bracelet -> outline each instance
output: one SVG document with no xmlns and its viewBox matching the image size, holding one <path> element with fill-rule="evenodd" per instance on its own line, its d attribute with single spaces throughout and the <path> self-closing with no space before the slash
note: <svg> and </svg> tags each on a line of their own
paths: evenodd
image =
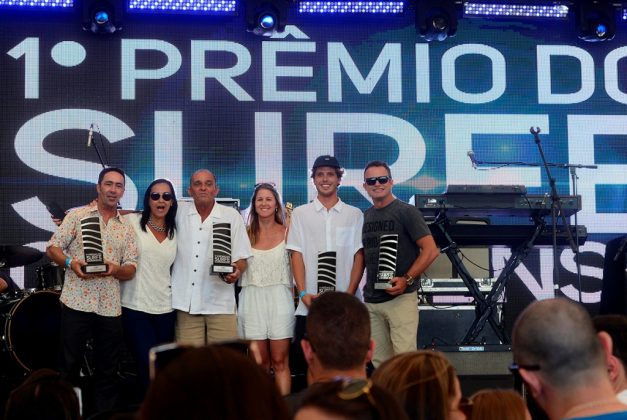
<svg viewBox="0 0 627 420">
<path fill-rule="evenodd" d="M 307 294 L 306 290 L 304 290 L 300 292 L 299 294 L 299 298 L 301 301 L 306 294 Z"/>
<path fill-rule="evenodd" d="M 65 261 L 65 267 L 69 268 L 71 264 L 72 260 L 72 259 L 73 258 L 68 256 Z"/>
</svg>

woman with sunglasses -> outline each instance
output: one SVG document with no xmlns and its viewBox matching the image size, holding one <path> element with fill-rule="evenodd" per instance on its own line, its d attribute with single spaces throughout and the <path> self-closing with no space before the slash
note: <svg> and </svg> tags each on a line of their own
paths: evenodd
<svg viewBox="0 0 627 420">
<path fill-rule="evenodd" d="M 248 262 L 248 268 L 244 273 L 241 280 L 242 289 L 239 296 L 238 315 L 238 327 L 240 337 L 251 340 L 257 341 L 262 361 L 261 365 L 269 372 L 273 371 L 276 383 L 281 393 L 285 396 L 291 392 L 291 377 L 288 360 L 290 340 L 293 335 L 295 317 L 289 261 L 285 240 L 287 229 L 284 223 L 283 210 L 280 198 L 274 186 L 268 182 L 256 185 L 252 198 L 248 220 L 247 232 L 252 246 L 253 256 Z"/>
<path fill-rule="evenodd" d="M 171 304 L 171 285 L 170 269 L 176 255 L 176 232 L 175 220 L 177 209 L 177 202 L 173 187 L 170 181 L 158 178 L 149 185 L 144 195 L 142 214 L 130 214 L 125 216 L 136 233 L 140 254 L 136 274 L 132 280 L 121 283 L 122 322 L 129 349 L 137 361 L 139 384 L 139 399 L 143 398 L 149 382 L 148 371 L 149 361 L 148 356 L 150 348 L 156 345 L 174 341 L 174 329 L 176 316 Z"/>
</svg>

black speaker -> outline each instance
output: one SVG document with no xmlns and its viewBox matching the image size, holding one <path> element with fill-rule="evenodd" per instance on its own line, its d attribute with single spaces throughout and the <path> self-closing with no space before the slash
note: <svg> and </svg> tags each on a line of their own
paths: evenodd
<svg viewBox="0 0 627 420">
<path fill-rule="evenodd" d="M 603 273 L 603 278 L 599 314 L 627 314 L 627 309 L 626 287 L 627 275 L 626 269 L 627 263 L 627 236 L 621 236 L 607 242 L 605 251 Z"/>
<path fill-rule="evenodd" d="M 441 347 L 456 346 L 461 343 L 472 324 L 475 318 L 475 305 L 461 305 L 442 308 L 426 305 L 419 305 L 419 316 L 418 339 L 417 345 L 419 349 L 428 349 L 432 348 L 437 349 Z M 501 344 L 489 323 L 487 321 L 485 325 L 475 340 L 477 344 L 487 344 L 494 345 Z"/>
</svg>

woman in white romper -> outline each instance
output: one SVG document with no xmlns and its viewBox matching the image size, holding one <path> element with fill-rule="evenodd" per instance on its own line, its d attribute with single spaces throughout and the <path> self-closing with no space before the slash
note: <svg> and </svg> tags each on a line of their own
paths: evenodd
<svg viewBox="0 0 627 420">
<path fill-rule="evenodd" d="M 264 183 L 256 185 L 251 202 L 247 230 L 253 250 L 253 257 L 248 260 L 248 267 L 242 276 L 238 312 L 238 325 L 239 333 L 242 338 L 257 341 L 262 360 L 262 365 L 268 372 L 273 371 L 277 386 L 284 396 L 291 392 L 291 377 L 289 367 L 289 347 L 294 328 L 294 305 L 288 253 L 285 242 L 287 228 L 284 223 L 283 210 L 278 193 L 272 184 Z"/>
</svg>

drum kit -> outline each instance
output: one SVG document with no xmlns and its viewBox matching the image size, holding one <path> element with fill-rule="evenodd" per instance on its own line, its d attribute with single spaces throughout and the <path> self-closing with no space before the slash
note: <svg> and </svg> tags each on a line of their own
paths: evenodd
<svg viewBox="0 0 627 420">
<path fill-rule="evenodd" d="M 0 374 L 23 374 L 41 368 L 57 368 L 61 314 L 61 308 L 59 300 L 64 277 L 64 268 L 48 263 L 37 268 L 37 287 L 33 289 L 14 289 L 0 295 L 0 333 Z M 18 246 L 0 245 L 0 268 L 19 267 L 37 262 L 42 258 L 43 253 L 30 247 Z"/>
</svg>

